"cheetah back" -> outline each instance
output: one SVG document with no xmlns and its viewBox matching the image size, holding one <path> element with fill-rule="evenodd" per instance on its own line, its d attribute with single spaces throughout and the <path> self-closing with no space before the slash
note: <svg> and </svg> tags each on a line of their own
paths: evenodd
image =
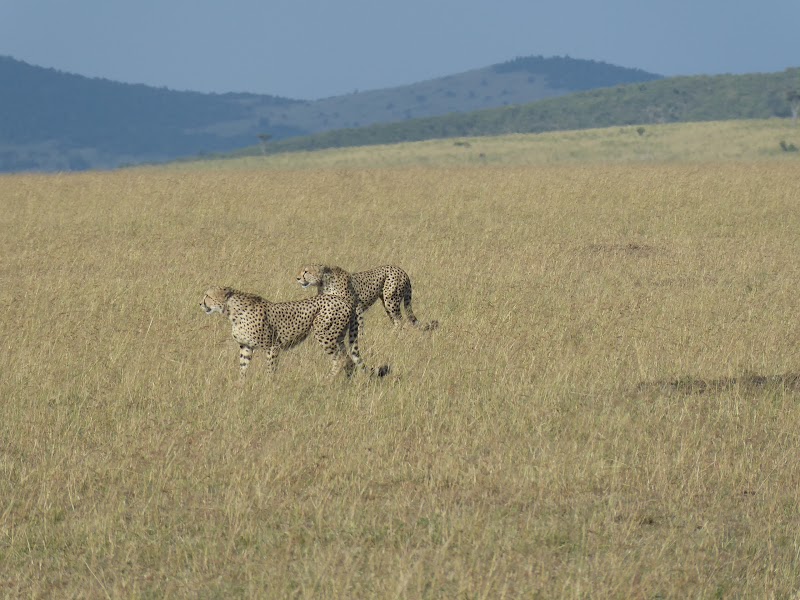
<svg viewBox="0 0 800 600">
<path fill-rule="evenodd" d="M 283 348 L 289 348 L 303 341 L 308 335 L 312 329 L 317 329 L 318 333 L 327 339 L 335 340 L 344 337 L 348 327 L 350 316 L 350 309 L 348 304 L 340 298 L 333 296 L 319 296 L 290 302 L 272 303 L 266 312 L 266 321 L 268 328 L 273 331 L 274 341 Z"/>
<path fill-rule="evenodd" d="M 365 271 L 352 273 L 350 277 L 352 285 L 364 308 L 368 308 L 380 298 L 384 298 L 386 294 L 392 292 L 399 287 L 403 289 L 406 285 L 410 286 L 410 280 L 404 269 L 391 265 L 385 265 Z"/>
</svg>

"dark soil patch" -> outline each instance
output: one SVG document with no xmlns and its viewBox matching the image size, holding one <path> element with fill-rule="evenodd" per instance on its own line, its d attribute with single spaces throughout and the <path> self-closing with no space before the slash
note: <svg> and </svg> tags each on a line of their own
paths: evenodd
<svg viewBox="0 0 800 600">
<path fill-rule="evenodd" d="M 654 255 L 658 251 L 655 247 L 650 245 L 630 242 L 626 244 L 593 244 L 588 246 L 589 251 L 596 254 L 600 254 L 636 257 L 645 257 Z"/>
<path fill-rule="evenodd" d="M 800 392 L 800 374 L 791 374 L 767 376 L 755 374 L 746 374 L 739 377 L 722 378 L 709 380 L 687 376 L 672 380 L 666 380 L 638 383 L 637 392 L 646 392 L 651 391 L 670 394 L 695 395 L 718 392 L 737 387 L 741 390 L 755 392 L 771 389 L 783 389 L 795 392 Z"/>
</svg>

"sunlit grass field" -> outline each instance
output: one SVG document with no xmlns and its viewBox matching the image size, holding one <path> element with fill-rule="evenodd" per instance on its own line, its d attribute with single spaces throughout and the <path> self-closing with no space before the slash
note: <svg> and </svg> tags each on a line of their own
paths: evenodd
<svg viewBox="0 0 800 600">
<path fill-rule="evenodd" d="M 796 164 L 800 142 L 800 129 L 788 119 L 772 119 L 693 123 L 689 124 L 656 124 L 534 134 L 515 134 L 470 138 L 434 140 L 421 142 L 288 153 L 221 160 L 201 160 L 169 165 L 168 169 L 254 169 L 343 168 L 433 166 L 501 166 L 677 163 L 723 161 L 782 160 Z M 780 142 L 787 148 L 795 147 L 794 151 L 785 151 Z"/>
<path fill-rule="evenodd" d="M 800 183 L 797 161 L 784 156 L 761 160 L 520 165 L 396 166 L 146 169 L 102 173 L 0 176 L 0 399 L 0 592 L 4 597 L 583 598 L 791 597 L 800 587 Z M 361 349 L 368 364 L 392 363 L 389 378 L 327 381 L 329 362 L 312 340 L 281 355 L 276 376 L 270 377 L 258 352 L 241 389 L 236 384 L 238 351 L 227 322 L 199 309 L 205 288 L 225 284 L 281 301 L 308 296 L 293 279 L 305 262 L 330 262 L 354 271 L 393 262 L 412 275 L 416 316 L 441 321 L 438 331 L 394 330 L 378 304 L 367 313 Z"/>
</svg>

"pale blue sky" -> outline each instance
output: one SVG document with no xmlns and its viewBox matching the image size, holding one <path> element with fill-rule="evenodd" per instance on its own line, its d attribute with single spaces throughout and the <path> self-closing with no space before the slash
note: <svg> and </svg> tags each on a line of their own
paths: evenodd
<svg viewBox="0 0 800 600">
<path fill-rule="evenodd" d="M 334 0 L 0 0 L 0 53 L 31 63 L 93 77 L 208 92 L 246 91 L 309 99 L 412 83 L 530 55 L 565 55 L 643 69 L 664 75 L 772 72 L 800 65 L 800 0 L 659 0 L 496 0 L 480 2 L 469 0 Z"/>
</svg>

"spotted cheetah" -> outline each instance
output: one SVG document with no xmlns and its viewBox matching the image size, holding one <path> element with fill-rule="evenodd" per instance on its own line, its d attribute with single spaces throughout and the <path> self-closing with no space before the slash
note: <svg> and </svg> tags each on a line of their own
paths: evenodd
<svg viewBox="0 0 800 600">
<path fill-rule="evenodd" d="M 340 297 L 350 304 L 352 308 L 350 317 L 348 342 L 350 347 L 350 354 L 354 362 L 358 365 L 363 365 L 360 353 L 358 338 L 360 329 L 363 328 L 363 307 L 352 285 L 350 275 L 341 268 L 334 266 L 320 266 L 318 283 L 319 289 L 319 295 L 332 295 Z"/>
<path fill-rule="evenodd" d="M 337 293 L 346 286 L 353 290 L 357 297 L 356 310 L 360 329 L 363 324 L 363 313 L 380 298 L 383 303 L 387 316 L 397 326 L 402 324 L 401 304 L 404 305 L 407 319 L 415 327 L 423 331 L 435 330 L 440 324 L 435 320 L 423 324 L 415 316 L 412 309 L 412 288 L 410 278 L 404 270 L 397 266 L 387 265 L 364 271 L 349 274 L 349 285 L 344 283 L 341 273 L 348 273 L 336 267 L 311 263 L 302 268 L 297 277 L 297 281 L 302 287 L 315 286 L 318 290 L 318 295 Z"/>
<path fill-rule="evenodd" d="M 319 296 L 296 301 L 273 303 L 258 296 L 226 287 L 216 287 L 207 290 L 200 306 L 208 315 L 217 312 L 228 317 L 232 327 L 232 335 L 240 347 L 240 383 L 242 382 L 255 349 L 265 348 L 269 372 L 275 372 L 279 350 L 288 349 L 302 342 L 312 330 L 318 342 L 333 361 L 330 377 L 334 377 L 343 369 L 349 378 L 357 365 L 348 353 L 344 342 L 350 323 L 352 306 L 343 299 L 333 295 Z M 382 376 L 388 373 L 390 367 L 384 366 L 370 373 Z"/>
</svg>

